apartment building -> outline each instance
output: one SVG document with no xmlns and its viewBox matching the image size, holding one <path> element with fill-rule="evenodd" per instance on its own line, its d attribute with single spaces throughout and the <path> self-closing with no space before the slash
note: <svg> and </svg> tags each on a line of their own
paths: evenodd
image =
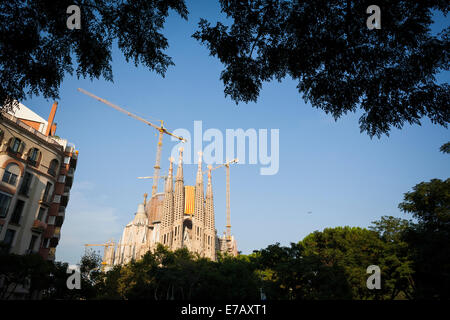
<svg viewBox="0 0 450 320">
<path fill-rule="evenodd" d="M 2 242 L 2 250 L 17 254 L 38 253 L 45 259 L 54 260 L 56 248 L 61 236 L 61 227 L 63 223 L 76 168 L 78 155 L 74 145 L 65 140 L 55 136 L 56 125 L 54 121 L 57 105 L 56 101 L 52 107 L 47 121 L 22 104 L 19 104 L 19 108 L 7 113 L 0 113 L 0 242 Z"/>
</svg>

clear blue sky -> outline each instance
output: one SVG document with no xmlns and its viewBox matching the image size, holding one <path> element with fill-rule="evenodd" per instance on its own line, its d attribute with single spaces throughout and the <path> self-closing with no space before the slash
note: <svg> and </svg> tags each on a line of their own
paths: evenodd
<svg viewBox="0 0 450 320">
<path fill-rule="evenodd" d="M 218 128 L 225 134 L 225 129 L 248 128 L 280 129 L 280 166 L 278 174 L 271 176 L 259 175 L 260 165 L 237 165 L 231 169 L 231 216 L 232 232 L 237 239 L 239 250 L 246 254 L 279 241 L 283 245 L 302 240 L 308 233 L 328 227 L 348 225 L 366 227 L 384 215 L 411 218 L 396 208 L 405 193 L 417 183 L 435 178 L 448 179 L 450 157 L 439 152 L 439 147 L 450 139 L 449 131 L 424 120 L 422 126 L 406 126 L 401 130 L 393 129 L 390 136 L 371 139 L 359 131 L 358 122 L 359 114 L 346 115 L 336 122 L 322 111 L 305 104 L 296 88 L 296 83 L 289 79 L 264 85 L 257 103 L 236 105 L 231 99 L 224 97 L 223 85 L 219 78 L 222 66 L 208 51 L 191 37 L 201 16 L 213 21 L 220 19 L 218 2 L 212 1 L 188 1 L 189 20 L 185 21 L 175 15 L 169 18 L 164 32 L 169 40 L 170 47 L 167 51 L 177 65 L 168 69 L 165 79 L 145 68 L 126 63 L 120 51 L 114 48 L 113 60 L 114 83 L 98 80 L 90 81 L 68 76 L 61 87 L 59 105 L 56 117 L 58 135 L 74 143 L 79 151 L 79 161 L 59 245 L 56 251 L 57 260 L 77 263 L 84 250 L 84 243 L 102 243 L 111 238 L 118 240 L 124 227 L 133 217 L 144 192 L 151 193 L 152 180 L 137 180 L 138 176 L 152 175 L 156 149 L 155 130 L 80 93 L 76 89 L 80 87 L 134 112 L 158 119 L 164 119 L 169 129 L 184 128 L 193 131 L 193 120 L 203 120 L 203 129 Z M 213 179 L 217 229 L 220 235 L 225 230 L 225 170 L 216 170 Z M 23 103 L 45 118 L 49 113 L 52 101 L 34 97 Z M 174 143 L 166 137 L 163 145 L 162 172 L 167 171 L 169 153 Z M 196 168 L 196 164 L 184 166 L 185 184 L 194 184 Z M 439 16 L 437 25 L 448 24 L 448 19 Z M 448 74 L 440 76 L 440 81 L 449 82 Z"/>
</svg>

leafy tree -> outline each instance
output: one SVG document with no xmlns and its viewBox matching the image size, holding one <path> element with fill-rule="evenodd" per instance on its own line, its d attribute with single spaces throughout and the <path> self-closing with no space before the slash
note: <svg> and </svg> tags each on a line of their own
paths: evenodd
<svg viewBox="0 0 450 320">
<path fill-rule="evenodd" d="M 21 287 L 28 291 L 27 299 L 39 298 L 39 293 L 49 285 L 49 272 L 51 267 L 51 263 L 43 260 L 41 256 L 37 254 L 22 255 L 12 254 L 8 254 L 3 251 L 0 255 L 0 279 L 3 279 L 3 284 L 0 288 L 0 299 L 5 300 L 12 298 L 17 288 Z"/>
<path fill-rule="evenodd" d="M 443 153 L 448 153 L 446 154 L 450 153 L 450 142 L 448 142 L 444 144 L 440 147 L 440 151 Z"/>
<path fill-rule="evenodd" d="M 48 287 L 44 294 L 44 299 L 55 300 L 53 299 L 76 300 L 94 299 L 97 295 L 96 284 L 102 280 L 101 273 L 101 258 L 99 254 L 93 251 L 88 251 L 80 258 L 80 289 L 69 289 L 67 286 L 67 280 L 69 276 L 67 272 L 68 267 L 68 263 L 58 262 L 53 263 L 53 266 L 50 272 L 50 282 Z"/>
<path fill-rule="evenodd" d="M 252 256 L 260 270 L 259 274 L 262 280 L 263 290 L 268 299 L 275 300 L 330 299 L 351 299 L 351 290 L 349 286 L 343 269 L 336 265 L 327 265 L 322 262 L 317 255 L 309 255 L 305 254 L 305 248 L 300 242 L 299 244 L 291 243 L 291 247 L 282 247 L 278 244 L 268 246 L 266 249 L 255 252 Z"/>
<path fill-rule="evenodd" d="M 219 300 L 232 299 L 236 300 L 247 299 L 258 299 L 259 295 L 258 286 L 258 279 L 251 264 L 245 256 L 236 258 L 227 256 L 221 257 L 215 262 L 192 253 L 185 248 L 170 252 L 166 247 L 159 245 L 154 252 L 148 251 L 139 261 L 133 261 L 119 268 L 115 268 L 104 275 L 104 279 L 97 284 L 98 297 L 131 300 L 139 299 L 158 300 Z"/>
<path fill-rule="evenodd" d="M 122 266 L 116 265 L 111 269 L 104 273 L 100 273 L 99 281 L 95 285 L 95 289 L 97 293 L 96 298 L 97 299 L 118 300 L 122 299 L 119 293 L 119 282 L 121 275 Z"/>
<path fill-rule="evenodd" d="M 325 228 L 322 232 L 316 231 L 310 234 L 301 241 L 301 245 L 304 249 L 304 255 L 317 258 L 324 266 L 339 268 L 344 275 L 350 290 L 350 297 L 354 299 L 382 299 L 387 289 L 382 280 L 382 290 L 369 290 L 366 285 L 368 275 L 366 272 L 367 267 L 371 265 L 377 265 L 381 268 L 381 273 L 384 274 L 385 268 L 382 263 L 384 244 L 376 232 L 357 227 L 337 227 L 335 228 Z"/>
<path fill-rule="evenodd" d="M 111 51 L 114 39 L 128 61 L 132 60 L 137 67 L 140 63 L 163 76 L 168 66 L 173 65 L 171 58 L 164 53 L 168 46 L 168 41 L 161 32 L 170 10 L 173 10 L 184 19 L 187 19 L 187 11 L 184 0 L 146 0 L 128 1 L 106 0 L 55 0 L 12 0 L 0 2 L 0 106 L 5 103 L 3 108 L 11 108 L 15 104 L 14 99 L 21 100 L 27 96 L 42 94 L 45 98 L 58 98 L 59 87 L 65 75 L 75 72 L 78 77 L 103 78 L 111 81 L 113 77 L 111 66 Z M 66 25 L 69 16 L 66 12 L 67 8 L 74 4 L 79 5 L 81 12 L 81 29 L 69 30 Z"/>
<path fill-rule="evenodd" d="M 264 82 L 290 77 L 298 82 L 298 88 L 306 101 L 332 115 L 336 119 L 347 113 L 361 109 L 363 113 L 359 120 L 361 132 L 367 132 L 370 136 L 388 134 L 392 127 L 401 128 L 405 123 L 420 124 L 421 117 L 427 117 L 434 123 L 447 127 L 450 117 L 450 88 L 448 83 L 438 84 L 434 75 L 449 68 L 449 28 L 436 35 L 431 33 L 433 11 L 441 11 L 447 14 L 450 4 L 446 1 L 379 0 L 377 4 L 381 10 L 381 30 L 369 30 L 366 25 L 368 1 L 315 0 L 311 1 L 285 0 L 258 0 L 252 1 L 220 0 L 222 11 L 226 14 L 229 24 L 218 22 L 214 26 L 204 18 L 200 20 L 198 30 L 192 36 L 206 46 L 211 55 L 216 57 L 226 66 L 220 76 L 225 86 L 225 94 L 237 102 L 256 101 Z"/>
<path fill-rule="evenodd" d="M 413 262 L 411 256 L 411 248 L 405 240 L 405 236 L 410 227 L 410 221 L 390 216 L 382 216 L 381 220 L 372 222 L 373 225 L 368 228 L 372 230 L 376 231 L 384 242 L 383 255 L 381 259 L 381 264 L 384 270 L 382 276 L 384 280 L 384 285 L 391 291 L 390 299 L 399 299 L 403 298 L 412 299 L 414 289 L 413 272 Z"/>
<path fill-rule="evenodd" d="M 417 223 L 413 224 L 407 231 L 405 240 L 412 249 L 412 256 L 414 263 L 413 267 L 414 271 L 415 298 L 424 299 L 449 299 L 450 277 L 450 250 L 449 246 L 450 240 L 450 179 L 443 181 L 439 179 L 433 179 L 429 182 L 422 182 L 413 187 L 413 191 L 405 193 L 403 202 L 399 204 L 399 208 L 406 213 L 411 213 L 413 217 L 417 219 Z"/>
</svg>

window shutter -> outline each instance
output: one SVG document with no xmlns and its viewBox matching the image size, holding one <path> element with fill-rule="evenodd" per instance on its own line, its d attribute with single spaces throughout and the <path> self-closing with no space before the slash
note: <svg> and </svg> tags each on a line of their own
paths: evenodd
<svg viewBox="0 0 450 320">
<path fill-rule="evenodd" d="M 9 148 L 12 149 L 14 144 L 15 138 L 10 138 L 9 143 Z"/>
<path fill-rule="evenodd" d="M 21 142 L 18 150 L 18 153 L 22 154 L 25 147 L 25 143 L 23 142 Z"/>
</svg>

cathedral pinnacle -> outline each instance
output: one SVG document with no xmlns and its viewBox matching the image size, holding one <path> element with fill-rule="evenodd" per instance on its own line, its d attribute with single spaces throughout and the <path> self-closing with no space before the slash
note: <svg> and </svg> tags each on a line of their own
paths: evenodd
<svg viewBox="0 0 450 320">
<path fill-rule="evenodd" d="M 182 165 L 183 159 L 183 148 L 179 148 L 179 157 L 177 171 L 176 180 L 183 180 L 183 169 Z"/>
<path fill-rule="evenodd" d="M 167 178 L 165 189 L 165 192 L 172 192 L 173 188 L 173 160 L 174 160 L 171 156 L 169 159 L 170 164 L 169 168 L 169 172 Z"/>
<path fill-rule="evenodd" d="M 196 183 L 199 184 L 203 183 L 203 179 L 202 164 L 202 152 L 200 151 L 199 150 L 198 155 L 199 155 L 198 166 L 197 176 Z"/>
<path fill-rule="evenodd" d="M 207 188 L 206 197 L 212 197 L 212 184 L 211 180 L 212 166 L 210 165 L 208 165 L 208 179 Z"/>
</svg>

